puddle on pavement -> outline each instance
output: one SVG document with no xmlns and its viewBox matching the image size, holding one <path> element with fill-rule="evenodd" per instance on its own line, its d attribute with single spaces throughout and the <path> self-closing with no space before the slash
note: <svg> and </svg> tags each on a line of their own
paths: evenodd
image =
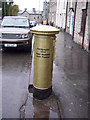
<svg viewBox="0 0 90 120">
<path fill-rule="evenodd" d="M 41 100 L 40 100 L 33 98 L 33 78 L 32 74 L 33 76 L 32 70 L 33 72 L 33 64 L 32 64 L 30 77 L 30 81 L 28 89 L 29 90 L 28 97 L 27 101 L 25 105 L 24 118 L 48 118 L 46 119 L 55 118 L 60 119 L 61 117 L 60 115 L 59 102 L 57 98 L 54 94 L 52 91 L 52 93 L 47 99 Z M 20 117 L 23 118 L 23 116 Z"/>
<path fill-rule="evenodd" d="M 58 103 L 58 101 L 55 95 L 52 93 L 52 95 L 46 99 L 42 100 L 38 100 L 34 98 L 33 97 L 33 93 L 29 93 L 28 96 L 27 102 L 25 108 L 25 118 L 48 118 L 46 119 L 53 118 L 58 118 L 59 120 L 60 116 L 60 113 Z"/>
</svg>

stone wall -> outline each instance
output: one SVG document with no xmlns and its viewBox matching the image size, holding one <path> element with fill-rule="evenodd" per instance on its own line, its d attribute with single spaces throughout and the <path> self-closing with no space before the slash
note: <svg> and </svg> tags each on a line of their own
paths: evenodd
<svg viewBox="0 0 90 120">
<path fill-rule="evenodd" d="M 88 29 L 88 33 L 89 45 L 89 51 L 90 49 L 90 2 L 88 2 L 88 15 L 87 13 L 88 19 L 88 25 L 87 23 Z"/>
<path fill-rule="evenodd" d="M 84 43 L 84 49 L 88 51 L 89 46 L 89 42 L 88 31 L 88 17 L 87 15 L 86 24 L 85 34 Z"/>
<path fill-rule="evenodd" d="M 74 37 L 74 41 L 79 44 L 81 45 L 82 43 L 82 36 L 78 33 L 80 33 L 81 25 L 82 11 L 81 7 L 81 3 L 79 1 L 77 4 L 76 16 L 75 21 L 75 26 Z"/>
<path fill-rule="evenodd" d="M 65 30 L 66 16 L 66 10 L 67 0 L 57 0 L 57 5 L 56 18 L 56 26 L 60 28 L 61 29 Z"/>
<path fill-rule="evenodd" d="M 80 33 L 81 31 L 81 27 L 82 13 L 82 9 L 86 9 L 86 3 L 84 2 L 78 2 L 77 5 L 76 15 L 75 24 L 74 38 L 74 41 L 80 45 L 82 45 L 82 41 L 83 37 Z M 86 24 L 85 30 L 84 43 L 84 49 L 88 51 L 89 42 L 88 37 L 88 17 L 87 15 Z"/>
<path fill-rule="evenodd" d="M 71 7 L 71 2 L 68 0 L 68 6 L 67 15 L 67 19 L 66 32 L 70 33 L 70 29 L 71 25 L 70 27 L 71 21 L 71 14 L 72 14 L 70 9 Z M 75 12 L 75 0 L 72 0 L 72 7 Z"/>
<path fill-rule="evenodd" d="M 52 22 L 55 27 L 56 25 L 56 16 L 57 4 L 57 0 L 50 0 L 49 7 L 49 23 Z"/>
</svg>

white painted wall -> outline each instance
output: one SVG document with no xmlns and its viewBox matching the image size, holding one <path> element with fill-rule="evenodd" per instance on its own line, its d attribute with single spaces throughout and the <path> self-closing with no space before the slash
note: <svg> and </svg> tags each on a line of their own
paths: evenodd
<svg viewBox="0 0 90 120">
<path fill-rule="evenodd" d="M 66 17 L 66 10 L 67 0 L 57 0 L 57 5 L 56 18 L 56 26 L 61 27 L 59 28 L 65 29 L 65 25 Z"/>
</svg>

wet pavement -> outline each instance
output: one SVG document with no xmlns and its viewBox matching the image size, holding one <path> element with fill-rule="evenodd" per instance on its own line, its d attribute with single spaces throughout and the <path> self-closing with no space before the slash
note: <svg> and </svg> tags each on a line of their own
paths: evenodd
<svg viewBox="0 0 90 120">
<path fill-rule="evenodd" d="M 33 94 L 31 92 L 29 95 L 28 93 L 28 98 L 25 108 L 25 117 L 24 118 L 45 118 L 49 119 L 52 118 L 58 118 L 58 120 L 61 116 L 60 117 L 60 112 L 58 106 L 58 100 L 55 96 L 55 95 L 52 94 L 49 98 L 42 100 L 38 100 L 33 98 Z M 22 119 L 23 117 L 24 116 L 21 117 Z"/>
<path fill-rule="evenodd" d="M 88 53 L 82 49 L 81 48 L 80 46 L 75 43 L 72 39 L 72 38 L 69 34 L 62 32 L 60 32 L 58 36 L 57 34 L 56 44 L 56 48 L 55 59 L 53 65 L 53 76 L 52 85 L 54 94 L 57 96 L 59 102 L 58 107 L 60 112 L 60 116 L 63 118 L 88 118 L 88 107 L 89 103 L 88 96 L 88 54 L 90 53 Z M 31 84 L 33 83 L 32 78 L 33 80 L 32 71 L 34 70 L 31 70 L 30 84 Z M 33 69 L 33 64 L 32 67 Z"/>
<path fill-rule="evenodd" d="M 89 103 L 88 98 L 88 53 L 87 52 L 80 48 L 80 46 L 73 42 L 70 35 L 66 33 L 60 32 L 61 33 L 57 36 L 56 49 L 56 54 L 54 62 L 53 80 L 53 91 L 54 91 L 56 96 L 58 96 L 60 102 L 60 106 L 61 114 L 62 118 L 88 118 L 88 107 Z"/>
<path fill-rule="evenodd" d="M 2 57 L 2 109 L 2 114 L 3 118 L 55 118 L 61 118 L 59 117 L 66 118 L 88 118 L 88 107 L 89 103 L 88 98 L 88 53 L 82 49 L 78 45 L 73 42 L 70 35 L 66 33 L 62 32 L 60 32 L 57 36 L 56 47 L 56 51 L 55 58 L 53 66 L 53 78 L 52 83 L 53 91 L 52 95 L 48 98 L 44 100 L 37 100 L 33 98 L 32 90 L 29 94 L 28 87 L 28 86 L 31 82 L 32 85 L 32 77 L 33 79 L 32 72 L 32 58 L 30 54 L 23 51 L 8 51 L 0 53 Z"/>
<path fill-rule="evenodd" d="M 32 92 L 29 93 L 28 88 L 29 83 L 30 79 L 31 68 L 32 58 L 30 54 L 24 51 L 15 50 L 11 49 L 12 50 L 8 50 L 1 52 L 2 58 L 2 117 L 5 118 L 41 118 L 60 118 L 60 112 L 58 106 L 59 108 L 59 105 L 57 97 L 56 97 L 53 92 L 52 94 L 49 98 L 42 101 L 34 99 L 33 96 Z"/>
</svg>

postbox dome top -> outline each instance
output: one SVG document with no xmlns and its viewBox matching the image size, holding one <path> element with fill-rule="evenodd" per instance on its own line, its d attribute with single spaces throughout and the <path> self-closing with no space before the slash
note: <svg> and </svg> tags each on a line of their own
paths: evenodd
<svg viewBox="0 0 90 120">
<path fill-rule="evenodd" d="M 48 35 L 51 34 L 49 35 L 54 34 L 58 34 L 60 30 L 54 27 L 47 25 L 40 25 L 36 26 L 30 29 L 31 32 L 35 34 L 46 34 Z"/>
</svg>

